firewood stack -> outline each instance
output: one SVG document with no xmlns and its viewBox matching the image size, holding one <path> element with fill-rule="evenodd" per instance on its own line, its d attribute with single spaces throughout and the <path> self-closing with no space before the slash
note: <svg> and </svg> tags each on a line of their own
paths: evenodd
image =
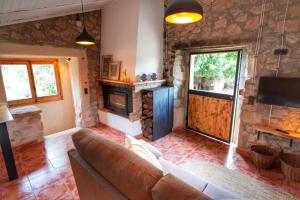
<svg viewBox="0 0 300 200">
<path fill-rule="evenodd" d="M 153 96 L 152 92 L 147 92 L 142 95 L 142 124 L 143 136 L 151 140 L 152 140 L 153 130 Z"/>
</svg>

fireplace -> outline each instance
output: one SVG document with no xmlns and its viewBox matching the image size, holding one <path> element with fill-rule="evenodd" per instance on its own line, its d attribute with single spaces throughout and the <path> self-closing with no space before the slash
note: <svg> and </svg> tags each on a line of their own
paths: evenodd
<svg viewBox="0 0 300 200">
<path fill-rule="evenodd" d="M 108 109 L 109 110 L 113 113 L 124 117 L 129 118 L 129 114 L 132 113 L 133 109 L 132 100 L 132 89 L 131 87 L 123 86 L 118 86 L 102 84 L 103 92 L 104 104 L 104 108 Z"/>
</svg>

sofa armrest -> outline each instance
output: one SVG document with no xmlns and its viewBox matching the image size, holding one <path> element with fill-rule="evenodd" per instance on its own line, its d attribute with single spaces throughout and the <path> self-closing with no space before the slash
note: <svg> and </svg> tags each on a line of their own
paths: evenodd
<svg viewBox="0 0 300 200">
<path fill-rule="evenodd" d="M 209 200 L 212 198 L 210 198 L 201 192 L 200 192 L 194 188 L 186 184 L 182 181 L 174 176 L 170 174 L 167 174 L 167 175 L 160 179 L 157 184 L 153 187 L 152 192 L 153 200 L 205 200 Z"/>
</svg>

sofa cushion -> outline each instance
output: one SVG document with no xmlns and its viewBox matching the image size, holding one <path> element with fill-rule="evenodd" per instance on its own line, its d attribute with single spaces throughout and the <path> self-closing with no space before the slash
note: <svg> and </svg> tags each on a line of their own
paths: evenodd
<svg viewBox="0 0 300 200">
<path fill-rule="evenodd" d="M 151 190 L 162 176 L 162 171 L 158 169 L 149 163 L 129 150 L 120 145 L 114 143 L 108 140 L 88 129 L 82 129 L 73 135 L 73 141 L 76 148 L 82 158 L 88 163 L 100 174 L 120 191 L 123 195 L 132 200 L 152 200 L 152 195 Z"/>
<path fill-rule="evenodd" d="M 163 170 L 164 174 L 171 174 L 173 175 L 187 184 L 202 192 L 204 190 L 208 183 L 204 181 L 199 177 L 189 172 L 184 170 L 177 166 L 165 160 L 161 157 L 159 160 Z"/>
<path fill-rule="evenodd" d="M 158 160 L 152 152 L 140 141 L 131 136 L 127 135 L 126 134 L 125 141 L 125 147 L 135 153 L 139 156 L 141 157 L 150 163 L 154 166 L 161 170 L 162 170 L 161 166 Z"/>
<path fill-rule="evenodd" d="M 142 140 L 139 140 L 144 146 L 154 154 L 157 159 L 159 159 L 162 155 L 162 153 L 155 147 L 149 143 L 141 139 Z"/>
<path fill-rule="evenodd" d="M 162 178 L 154 187 L 152 190 L 153 198 L 155 200 L 209 200 L 210 198 L 201 192 L 200 192 L 194 188 L 186 184 L 182 181 L 171 174 L 168 174 Z"/>
<path fill-rule="evenodd" d="M 236 200 L 241 199 L 241 198 L 229 192 L 218 187 L 214 185 L 209 183 L 203 192 L 205 194 L 213 199 L 224 200 Z"/>
</svg>

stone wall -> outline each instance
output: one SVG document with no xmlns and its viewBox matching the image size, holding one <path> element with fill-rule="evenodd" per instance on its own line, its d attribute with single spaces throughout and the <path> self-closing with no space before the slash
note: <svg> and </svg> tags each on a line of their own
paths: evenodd
<svg viewBox="0 0 300 200">
<path fill-rule="evenodd" d="M 263 0 L 226 0 L 204 1 L 198 0 L 204 6 L 204 17 L 202 21 L 188 25 L 175 25 L 169 24 L 166 26 L 165 67 L 165 77 L 169 77 L 169 82 L 173 83 L 177 89 L 176 109 L 185 109 L 185 104 L 179 102 L 185 102 L 185 94 L 187 87 L 187 82 L 173 75 L 173 70 L 177 71 L 180 67 L 183 73 L 188 72 L 188 65 L 180 61 L 184 55 L 187 60 L 190 49 L 202 49 L 216 47 L 225 47 L 243 46 L 246 50 L 246 67 L 245 71 L 242 75 L 246 80 L 244 98 L 242 107 L 240 131 L 239 136 L 239 146 L 243 148 L 249 148 L 249 145 L 257 142 L 255 132 L 253 125 L 257 123 L 262 124 L 269 124 L 270 106 L 257 103 L 254 105 L 248 105 L 248 96 L 257 95 L 258 81 L 259 77 L 264 76 L 274 76 L 276 71 L 279 58 L 278 56 L 273 55 L 273 50 L 281 47 L 281 35 L 284 19 L 287 1 L 269 0 L 267 2 L 260 50 L 257 59 L 256 73 L 254 76 L 254 54 L 256 45 L 256 41 L 260 24 L 262 5 Z M 290 48 L 288 55 L 281 57 L 280 62 L 279 76 L 300 77 L 300 11 L 300 0 L 289 0 L 289 5 L 286 24 L 286 31 L 284 37 L 284 47 Z M 293 131 L 299 130 L 300 126 L 300 109 L 276 106 L 273 106 L 271 114 L 270 126 Z M 293 148 L 288 147 L 289 142 L 287 140 L 266 136 L 260 142 L 278 146 L 277 142 L 281 143 L 281 147 L 296 151 L 300 151 L 300 142 L 295 142 Z M 255 77 L 254 83 L 249 79 Z M 170 1 L 166 0 L 166 4 Z M 183 51 L 175 51 L 179 49 Z"/>
<path fill-rule="evenodd" d="M 10 109 L 10 111 L 14 119 L 13 121 L 7 122 L 7 126 L 9 134 L 10 139 L 13 147 L 19 146 L 30 143 L 39 142 L 44 140 L 43 135 L 43 124 L 41 118 L 41 109 L 35 106 L 26 106 L 24 107 L 18 108 L 14 108 Z"/>
<path fill-rule="evenodd" d="M 76 38 L 82 30 L 82 27 L 76 27 L 76 15 L 72 15 L 25 23 L 4 26 L 0 27 L 0 42 L 5 42 L 29 45 L 36 45 L 47 46 L 64 47 L 80 49 L 86 49 L 88 64 L 89 93 L 90 97 L 90 105 L 89 114 L 85 116 L 84 120 L 86 125 L 92 125 L 99 121 L 97 112 L 98 106 L 99 86 L 96 79 L 99 74 L 100 67 L 99 66 L 100 45 L 101 33 L 101 11 L 93 11 L 85 14 L 86 24 L 87 29 L 91 35 L 95 37 L 97 45 L 87 48 L 78 46 L 74 42 Z"/>
</svg>

